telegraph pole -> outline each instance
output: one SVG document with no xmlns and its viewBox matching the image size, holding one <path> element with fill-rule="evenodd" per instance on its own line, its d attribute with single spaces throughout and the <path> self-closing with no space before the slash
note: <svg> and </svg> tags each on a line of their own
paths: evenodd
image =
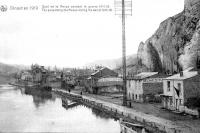
<svg viewBox="0 0 200 133">
<path fill-rule="evenodd" d="M 125 30 L 125 2 L 126 1 L 122 0 L 122 56 L 123 72 L 123 105 L 126 106 L 127 104 L 127 94 L 126 79 L 126 45 Z"/>
<path fill-rule="evenodd" d="M 125 23 L 125 19 L 127 15 L 132 15 L 132 1 L 128 1 L 123 0 L 119 1 L 115 1 L 115 13 L 116 15 L 120 15 L 122 20 L 122 66 L 123 82 L 123 105 L 126 106 L 127 104 L 127 91 L 126 82 L 127 78 L 126 73 L 126 44 Z"/>
</svg>

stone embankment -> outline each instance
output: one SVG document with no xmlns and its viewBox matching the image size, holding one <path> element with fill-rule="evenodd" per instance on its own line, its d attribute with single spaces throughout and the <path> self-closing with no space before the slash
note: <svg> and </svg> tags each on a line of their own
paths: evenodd
<svg viewBox="0 0 200 133">
<path fill-rule="evenodd" d="M 180 126 L 173 122 L 162 118 L 160 118 L 150 115 L 140 112 L 134 110 L 123 106 L 118 105 L 108 102 L 100 100 L 86 96 L 75 94 L 60 90 L 54 90 L 55 92 L 65 98 L 67 98 L 75 101 L 80 102 L 85 105 L 91 107 L 98 109 L 107 113 L 111 116 L 116 119 L 122 118 L 126 120 L 127 121 L 135 123 L 139 123 L 145 127 L 149 132 L 156 133 L 160 133 L 164 132 L 169 133 L 186 133 L 193 132 L 192 129 L 187 128 L 182 126 Z"/>
</svg>

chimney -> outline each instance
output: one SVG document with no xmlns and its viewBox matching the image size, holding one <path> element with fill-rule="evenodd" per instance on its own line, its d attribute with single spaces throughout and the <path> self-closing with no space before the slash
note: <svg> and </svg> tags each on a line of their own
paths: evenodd
<svg viewBox="0 0 200 133">
<path fill-rule="evenodd" d="M 180 71 L 180 77 L 183 77 L 183 71 Z"/>
</svg>

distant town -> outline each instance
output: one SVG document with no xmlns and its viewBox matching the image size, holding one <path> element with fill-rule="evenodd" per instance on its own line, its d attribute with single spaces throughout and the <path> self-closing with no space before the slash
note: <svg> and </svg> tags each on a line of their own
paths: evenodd
<svg viewBox="0 0 200 133">
<path fill-rule="evenodd" d="M 127 108 L 131 109 L 151 115 L 156 117 L 157 115 L 163 119 L 178 120 L 182 117 L 190 116 L 194 118 L 199 118 L 200 109 L 199 111 L 200 90 L 198 89 L 200 86 L 200 78 L 199 69 L 194 69 L 192 66 L 186 69 L 175 74 L 170 74 L 154 72 L 143 72 L 136 74 L 127 73 L 126 90 Z M 94 98 L 103 102 L 108 102 L 108 107 L 113 107 L 109 104 L 115 104 L 122 107 L 123 99 L 123 80 L 121 75 L 115 71 L 103 66 L 97 66 L 93 69 L 85 68 L 87 69 L 75 69 L 67 70 L 63 69 L 61 70 L 57 69 L 51 70 L 42 66 L 36 64 L 31 66 L 31 69 L 21 71 L 15 74 L 15 82 L 11 82 L 10 84 L 16 86 L 27 87 L 34 88 L 46 91 L 54 91 L 60 93 L 64 93 L 61 95 L 72 94 L 71 97 L 78 96 L 86 96 L 90 98 Z M 158 128 L 162 131 L 168 129 L 167 125 L 163 124 L 165 128 L 163 129 Z M 135 116 L 140 117 L 145 121 L 148 121 L 145 116 Z M 167 117 L 170 115 L 175 116 L 175 118 Z M 116 112 L 120 112 L 122 110 L 116 110 Z M 122 111 L 123 115 L 127 111 Z M 174 130 L 176 131 L 180 130 L 175 128 Z M 94 100 L 89 99 L 90 102 Z"/>
</svg>

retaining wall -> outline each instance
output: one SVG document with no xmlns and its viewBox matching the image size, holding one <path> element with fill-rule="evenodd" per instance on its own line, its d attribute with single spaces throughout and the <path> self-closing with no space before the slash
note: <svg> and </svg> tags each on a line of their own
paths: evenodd
<svg viewBox="0 0 200 133">
<path fill-rule="evenodd" d="M 179 129 L 174 128 L 170 128 L 161 123 L 157 123 L 149 121 L 145 119 L 126 112 L 127 111 L 120 111 L 119 109 L 107 106 L 101 103 L 98 103 L 94 101 L 86 99 L 81 96 L 74 94 L 65 93 L 61 92 L 56 92 L 62 96 L 69 98 L 70 100 L 74 100 L 75 101 L 80 102 L 85 105 L 90 107 L 98 109 L 107 113 L 115 119 L 119 119 L 121 118 L 129 122 L 138 123 L 142 124 L 148 132 L 153 133 L 181 133 L 183 132 Z"/>
</svg>

